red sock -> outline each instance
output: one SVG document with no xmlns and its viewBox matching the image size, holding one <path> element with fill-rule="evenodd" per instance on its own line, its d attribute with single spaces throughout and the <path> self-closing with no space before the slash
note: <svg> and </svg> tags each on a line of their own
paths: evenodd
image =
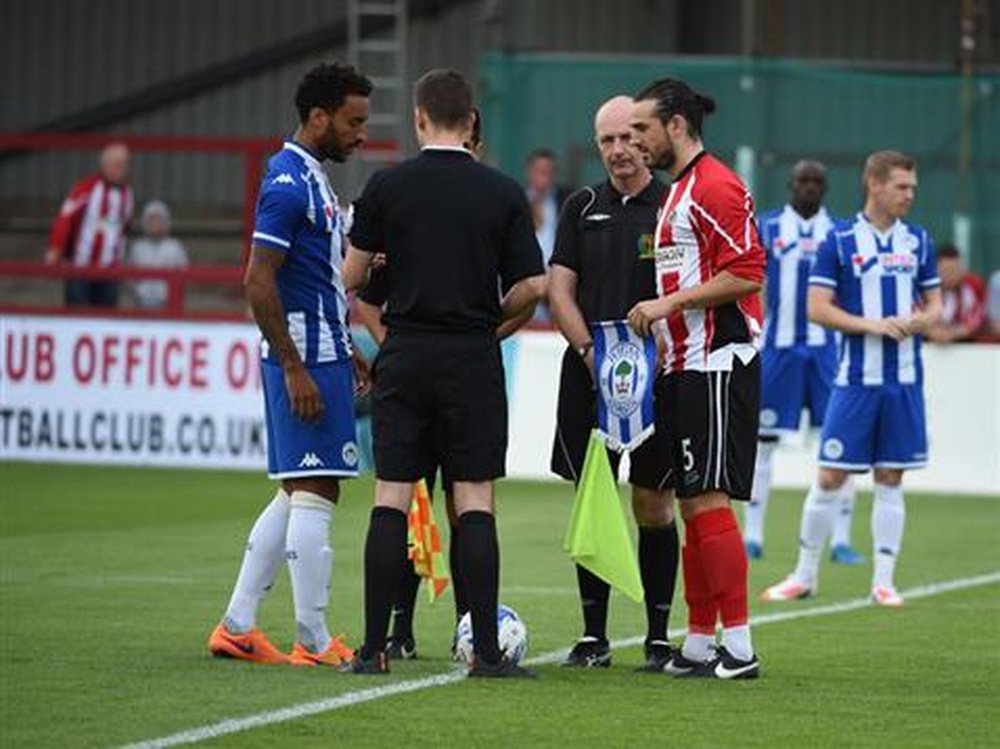
<svg viewBox="0 0 1000 749">
<path fill-rule="evenodd" d="M 723 627 L 745 625 L 748 619 L 747 582 L 748 564 L 744 545 L 735 515 L 730 508 L 721 508 L 696 515 L 690 522 L 698 537 L 698 556 L 708 588 L 721 617 Z"/>
<path fill-rule="evenodd" d="M 685 587 L 685 598 L 688 608 L 689 632 L 699 634 L 714 635 L 717 617 L 717 608 L 701 566 L 697 537 L 694 524 L 689 522 L 685 527 L 685 545 L 683 549 L 683 572 Z"/>
</svg>

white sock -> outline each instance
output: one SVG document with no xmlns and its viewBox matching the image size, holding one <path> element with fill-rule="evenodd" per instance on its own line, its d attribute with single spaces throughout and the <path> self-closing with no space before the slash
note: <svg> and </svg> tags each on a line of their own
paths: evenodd
<svg viewBox="0 0 1000 749">
<path fill-rule="evenodd" d="M 264 599 L 272 586 L 278 570 L 285 559 L 285 541 L 290 509 L 289 496 L 280 487 L 276 495 L 260 514 L 250 532 L 241 568 L 224 619 L 227 628 L 233 633 L 244 633 L 254 628 L 260 602 Z"/>
<path fill-rule="evenodd" d="M 771 488 L 772 456 L 777 442 L 758 442 L 758 448 L 754 471 L 751 500 L 746 506 L 744 520 L 744 541 L 763 545 L 765 518 Z"/>
<path fill-rule="evenodd" d="M 851 546 L 851 533 L 856 493 L 856 489 L 853 479 L 849 476 L 841 487 L 834 520 L 831 543 L 834 546 Z"/>
<path fill-rule="evenodd" d="M 287 529 L 286 550 L 292 588 L 298 641 L 311 651 L 317 653 L 323 652 L 329 645 L 330 639 L 325 616 L 328 600 L 333 554 L 328 540 L 333 513 L 333 503 L 314 493 L 296 490 L 291 496 L 291 510 Z"/>
<path fill-rule="evenodd" d="M 874 501 L 871 521 L 874 555 L 874 565 L 873 586 L 894 587 L 894 572 L 901 546 L 905 519 L 905 507 L 903 491 L 901 486 L 892 487 L 876 483 L 874 487 Z"/>
<path fill-rule="evenodd" d="M 748 624 L 723 629 L 722 643 L 730 653 L 739 660 L 748 661 L 752 659 L 753 655 L 753 649 L 751 639 L 750 628 Z"/>
<path fill-rule="evenodd" d="M 699 662 L 703 662 L 708 660 L 714 656 L 715 635 L 711 635 L 695 633 L 689 633 L 686 637 L 682 649 L 682 655 L 689 660 Z"/>
<path fill-rule="evenodd" d="M 798 563 L 793 578 L 798 582 L 812 587 L 817 582 L 820 559 L 823 548 L 832 526 L 835 503 L 839 493 L 839 489 L 824 491 L 815 483 L 808 493 L 804 504 L 801 522 Z"/>
</svg>

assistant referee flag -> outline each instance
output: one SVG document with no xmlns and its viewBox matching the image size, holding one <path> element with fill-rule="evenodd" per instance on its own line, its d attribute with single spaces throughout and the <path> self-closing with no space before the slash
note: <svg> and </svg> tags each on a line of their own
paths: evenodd
<svg viewBox="0 0 1000 749">
<path fill-rule="evenodd" d="M 564 545 L 572 560 L 639 603 L 644 600 L 644 590 L 634 550 L 606 449 L 596 430 L 591 435 Z"/>
</svg>

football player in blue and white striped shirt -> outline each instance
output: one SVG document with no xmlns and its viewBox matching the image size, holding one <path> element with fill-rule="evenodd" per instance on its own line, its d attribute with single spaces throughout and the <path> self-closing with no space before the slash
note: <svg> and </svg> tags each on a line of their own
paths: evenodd
<svg viewBox="0 0 1000 749">
<path fill-rule="evenodd" d="M 211 653 L 258 662 L 340 666 L 354 654 L 328 631 L 325 616 L 332 562 L 329 533 L 341 478 L 357 476 L 358 459 L 354 415 L 355 380 L 367 380 L 366 366 L 353 356 L 347 322 L 347 304 L 342 277 L 345 236 L 344 215 L 321 164 L 324 160 L 343 161 L 365 142 L 371 82 L 351 67 L 332 64 L 315 66 L 301 80 L 294 100 L 301 122 L 293 137 L 270 159 L 258 201 L 252 251 L 245 282 L 247 298 L 263 337 L 261 370 L 265 402 L 269 477 L 281 482 L 275 497 L 259 516 L 249 536 L 243 562 L 226 615 L 208 640 Z M 257 609 L 287 557 L 292 586 L 297 636 L 291 656 L 279 652 L 256 626 Z"/>
<path fill-rule="evenodd" d="M 767 253 L 766 284 L 766 314 L 762 355 L 762 388 L 759 439 L 751 501 L 746 508 L 744 538 L 749 559 L 759 559 L 763 553 L 765 518 L 770 493 L 772 457 L 780 438 L 798 431 L 803 410 L 808 410 L 810 425 L 815 428 L 822 426 L 837 361 L 835 333 L 807 320 L 806 303 L 809 276 L 815 262 L 818 247 L 833 226 L 833 220 L 822 203 L 827 188 L 826 167 L 818 161 L 802 160 L 793 166 L 788 184 L 792 199 L 784 207 L 764 214 L 759 218 L 759 235 Z M 849 544 L 855 494 L 853 481 L 847 480 L 837 507 L 830 558 L 836 562 L 857 564 L 864 560 Z"/>
<path fill-rule="evenodd" d="M 763 600 L 787 600 L 806 597 L 817 591 L 819 559 L 831 525 L 834 506 L 849 472 L 874 472 L 874 500 L 872 514 L 874 566 L 871 594 L 877 605 L 898 607 L 904 603 L 894 584 L 894 573 L 903 535 L 905 508 L 901 483 L 904 471 L 925 466 L 928 458 L 920 348 L 922 335 L 939 317 L 942 305 L 933 244 L 925 229 L 901 221 L 913 204 L 918 181 L 914 159 L 894 151 L 879 151 L 868 157 L 862 178 L 867 197 L 863 213 L 837 224 L 821 245 L 810 279 L 808 304 L 809 320 L 843 332 L 839 366 L 822 430 L 818 481 L 808 494 L 803 511 L 798 565 L 790 577 L 764 591 Z"/>
</svg>

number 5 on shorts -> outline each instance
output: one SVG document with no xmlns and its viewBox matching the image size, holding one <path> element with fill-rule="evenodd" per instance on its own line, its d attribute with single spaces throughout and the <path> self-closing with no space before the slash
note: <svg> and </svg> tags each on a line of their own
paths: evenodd
<svg viewBox="0 0 1000 749">
<path fill-rule="evenodd" d="M 694 468 L 695 460 L 694 456 L 691 450 L 691 444 L 692 438 L 688 437 L 681 440 L 681 448 L 683 456 L 683 471 L 688 472 Z"/>
</svg>

